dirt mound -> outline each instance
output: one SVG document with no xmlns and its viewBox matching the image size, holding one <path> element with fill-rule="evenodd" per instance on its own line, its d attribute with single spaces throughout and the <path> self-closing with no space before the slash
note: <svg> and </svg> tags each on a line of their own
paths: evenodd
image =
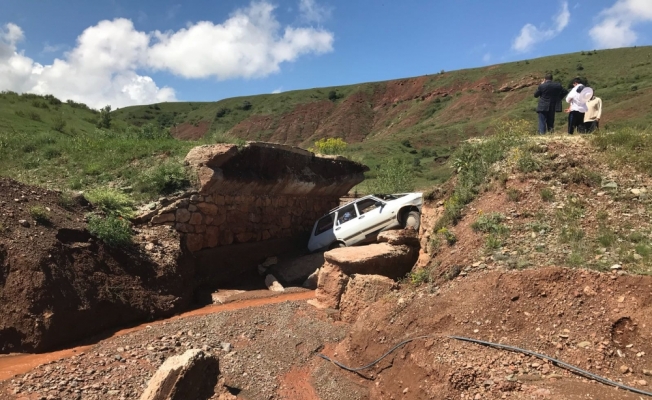
<svg viewBox="0 0 652 400">
<path fill-rule="evenodd" d="M 175 242 L 174 234 L 161 228 L 160 232 L 142 231 L 136 236 L 137 241 L 156 236 L 157 244 L 149 244 L 151 251 L 146 253 L 139 243 L 126 250 L 113 249 L 92 237 L 87 230 L 84 215 L 89 209 L 73 201 L 66 201 L 59 193 L 25 185 L 3 177 L 0 181 L 0 342 L 0 352 L 43 351 L 124 324 L 173 314 L 187 306 L 190 298 L 192 270 L 188 268 Z"/>
<path fill-rule="evenodd" d="M 638 398 L 597 384 L 590 384 L 546 362 L 526 356 L 448 339 L 446 335 L 457 335 L 516 346 L 548 355 L 608 378 L 645 389 L 639 381 L 650 380 L 642 371 L 652 369 L 652 342 L 647 328 L 652 324 L 652 278 L 556 268 L 516 272 L 488 272 L 454 280 L 434 294 L 427 290 L 395 292 L 363 311 L 347 337 L 335 350 L 344 363 L 355 367 L 366 364 L 379 357 L 399 341 L 421 335 L 433 335 L 433 338 L 411 342 L 362 374 L 374 379 L 370 389 L 370 398 L 449 399 L 469 398 L 498 399 L 507 394 L 510 398 L 584 398 L 585 394 L 599 395 L 606 399 Z M 356 377 L 341 370 L 342 379 L 351 379 Z M 620 368 L 624 365 L 628 368 L 625 374 Z"/>
</svg>

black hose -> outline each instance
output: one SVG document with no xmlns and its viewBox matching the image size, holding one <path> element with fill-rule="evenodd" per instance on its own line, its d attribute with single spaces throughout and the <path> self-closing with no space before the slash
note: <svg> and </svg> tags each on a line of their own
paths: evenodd
<svg viewBox="0 0 652 400">
<path fill-rule="evenodd" d="M 569 364 L 545 355 L 531 351 L 512 346 L 505 345 L 458 336 L 449 336 L 447 338 L 474 343 L 496 348 L 525 354 L 549 361 L 558 366 L 577 374 L 597 381 L 608 385 L 613 386 L 639 394 L 652 397 L 652 393 L 628 386 L 615 382 Z M 330 362 L 347 371 L 356 372 L 372 367 L 394 351 L 406 344 L 415 340 L 427 338 L 434 338 L 440 336 L 428 335 L 424 335 L 405 340 L 397 344 L 379 358 L 369 364 L 361 367 L 355 368 L 348 367 L 320 353 L 316 355 Z"/>
<path fill-rule="evenodd" d="M 405 340 L 399 343 L 392 348 L 379 358 L 371 363 L 367 365 L 361 367 L 355 368 L 351 368 L 344 365 L 336 361 L 331 359 L 322 353 L 318 353 L 317 356 L 322 358 L 334 364 L 343 369 L 353 372 L 357 372 L 371 367 L 379 362 L 397 349 L 406 344 L 412 341 L 424 338 L 435 337 L 431 335 L 425 335 L 417 337 Z"/>
</svg>

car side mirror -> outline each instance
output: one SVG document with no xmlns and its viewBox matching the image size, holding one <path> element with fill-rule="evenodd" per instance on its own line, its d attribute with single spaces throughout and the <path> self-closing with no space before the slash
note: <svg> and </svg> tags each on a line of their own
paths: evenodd
<svg viewBox="0 0 652 400">
<path fill-rule="evenodd" d="M 382 208 L 383 204 L 383 203 L 379 201 L 378 200 L 375 204 L 376 207 L 381 208 Z"/>
</svg>

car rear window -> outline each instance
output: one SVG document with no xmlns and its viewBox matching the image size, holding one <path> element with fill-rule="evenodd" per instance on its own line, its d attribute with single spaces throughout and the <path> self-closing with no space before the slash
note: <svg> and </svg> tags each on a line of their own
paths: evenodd
<svg viewBox="0 0 652 400">
<path fill-rule="evenodd" d="M 315 236 L 319 235 L 329 230 L 332 230 L 333 226 L 333 215 L 328 215 L 319 220 L 315 231 Z"/>
</svg>

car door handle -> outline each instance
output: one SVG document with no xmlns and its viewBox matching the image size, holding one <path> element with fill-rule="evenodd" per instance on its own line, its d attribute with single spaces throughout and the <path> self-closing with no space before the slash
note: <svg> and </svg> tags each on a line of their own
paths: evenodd
<svg viewBox="0 0 652 400">
<path fill-rule="evenodd" d="M 364 214 L 363 216 L 360 216 L 359 219 L 361 219 L 365 218 Z"/>
<path fill-rule="evenodd" d="M 336 229 L 335 227 L 335 231 L 337 231 L 341 229 L 341 227 L 337 227 Z"/>
</svg>

